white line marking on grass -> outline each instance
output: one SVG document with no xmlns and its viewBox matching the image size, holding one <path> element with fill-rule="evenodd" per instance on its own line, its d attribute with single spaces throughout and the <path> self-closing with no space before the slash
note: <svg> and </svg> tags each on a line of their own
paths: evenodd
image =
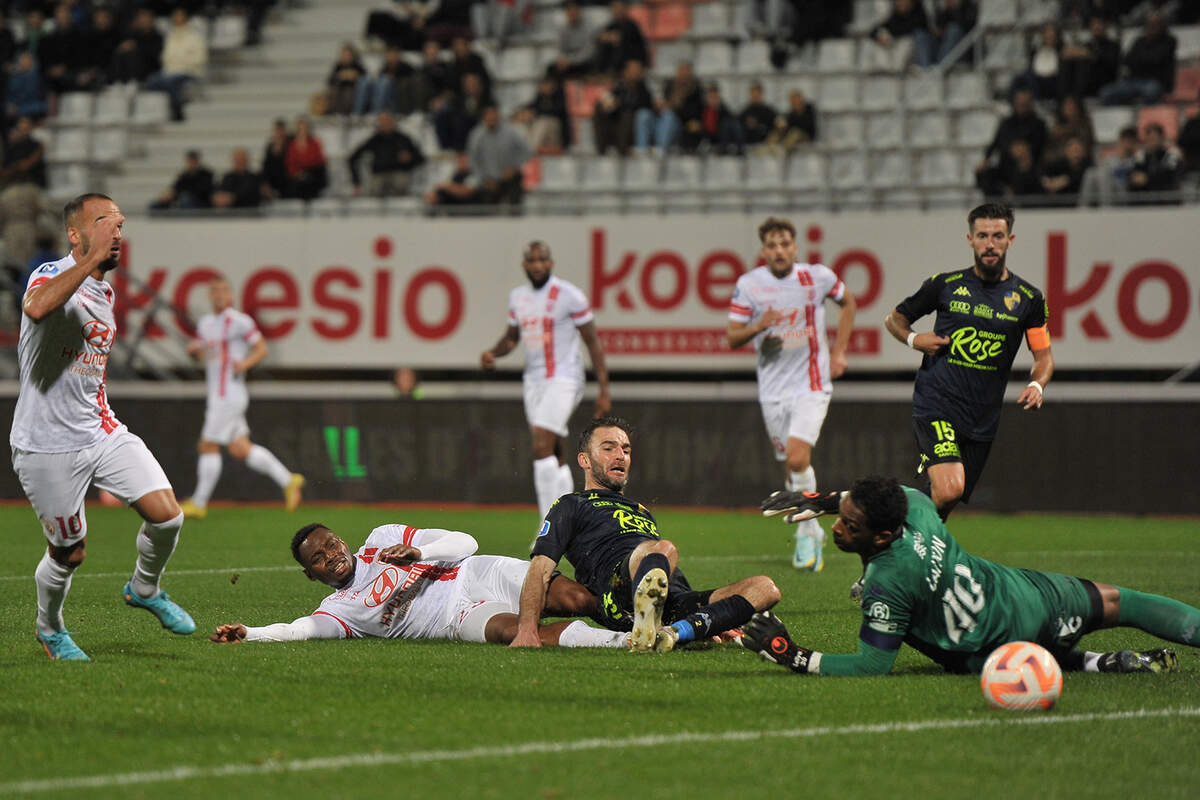
<svg viewBox="0 0 1200 800">
<path fill-rule="evenodd" d="M 1174 717 L 1200 717 L 1200 707 L 1175 708 L 1063 715 L 1041 714 L 1014 716 L 998 712 L 985 718 L 949 720 L 932 720 L 776 730 L 737 730 L 619 738 L 597 738 L 572 741 L 537 741 L 505 746 L 490 746 L 451 750 L 430 750 L 401 753 L 373 753 L 256 763 L 232 764 L 212 767 L 179 766 L 161 770 L 60 778 L 26 780 L 0 784 L 0 795 L 112 787 L 198 779 L 290 773 L 402 764 L 415 764 L 485 758 L 504 758 L 521 755 L 566 753 L 599 750 L 620 750 L 668 745 L 752 741 L 774 739 L 806 739 L 835 735 L 852 735 L 993 727 L 1008 725 L 1050 725 Z"/>
<path fill-rule="evenodd" d="M 278 566 L 246 567 L 233 567 L 213 569 L 168 569 L 164 577 L 195 575 L 224 575 L 232 573 L 274 572 L 299 571 L 299 565 L 282 565 Z M 129 577 L 130 572 L 106 572 L 94 573 L 82 572 L 75 575 L 73 580 L 85 578 L 110 578 Z M 0 576 L 0 581 L 33 580 L 33 574 L 19 575 Z"/>
</svg>

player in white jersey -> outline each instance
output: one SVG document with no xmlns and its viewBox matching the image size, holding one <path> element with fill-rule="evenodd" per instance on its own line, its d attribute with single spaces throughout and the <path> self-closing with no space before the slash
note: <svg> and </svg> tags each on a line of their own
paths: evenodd
<svg viewBox="0 0 1200 800">
<path fill-rule="evenodd" d="M 517 287 L 510 293 L 508 323 L 505 333 L 492 348 L 482 353 L 481 364 L 485 370 L 494 370 L 496 359 L 512 351 L 519 342 L 524 345 L 526 360 L 523 378 L 525 414 L 532 434 L 533 475 L 539 513 L 543 518 L 550 506 L 561 495 L 574 491 L 574 480 L 563 449 L 563 438 L 568 434 L 568 420 L 580 401 L 584 386 L 584 367 L 579 345 L 581 338 L 588 351 L 598 386 L 595 408 L 595 417 L 606 416 L 611 409 L 608 375 L 602 346 L 597 336 L 591 307 L 584 293 L 572 284 L 552 275 L 553 262 L 549 248 L 544 242 L 535 241 L 528 244 L 523 257 L 523 267 L 530 285 Z"/>
<path fill-rule="evenodd" d="M 326 526 L 315 522 L 300 529 L 292 539 L 292 554 L 310 580 L 322 582 L 334 589 L 313 614 L 289 622 L 251 628 L 240 623 L 221 624 L 210 638 L 218 643 L 374 637 L 400 639 L 441 639 L 508 644 L 516 634 L 520 592 L 529 562 L 503 556 L 475 555 L 479 543 L 468 533 L 440 529 L 419 529 L 400 524 L 383 525 L 373 530 L 356 554 Z M 541 643 L 562 646 L 628 647 L 628 634 L 593 628 L 578 620 L 540 625 Z M 595 611 L 595 599 L 585 587 L 561 575 L 550 583 L 547 602 L 553 616 L 572 616 Z"/>
<path fill-rule="evenodd" d="M 207 504 L 222 471 L 221 447 L 225 446 L 233 457 L 243 461 L 252 469 L 271 478 L 283 491 L 286 509 L 293 512 L 299 504 L 305 479 L 302 475 L 290 472 L 271 451 L 251 441 L 245 415 L 249 400 L 245 374 L 268 355 L 268 347 L 253 318 L 234 308 L 232 287 L 225 278 L 217 277 L 210 282 L 209 289 L 213 312 L 202 317 L 197 324 L 195 337 L 188 347 L 189 356 L 206 362 L 207 397 L 205 417 L 198 447 L 197 485 L 192 497 L 180 504 L 186 517 L 202 519 L 207 515 Z"/>
<path fill-rule="evenodd" d="M 816 491 L 816 477 L 810 461 L 825 418 L 832 391 L 832 380 L 841 376 L 847 368 L 846 350 L 853 324 L 857 304 L 838 276 L 822 264 L 797 263 L 798 247 L 792 222 L 770 217 L 759 226 L 762 258 L 766 263 L 740 276 L 729 307 L 728 344 L 734 350 L 753 340 L 757 356 L 757 376 L 761 409 L 777 460 L 785 462 L 785 488 L 792 491 Z M 801 522 L 796 530 L 793 567 L 818 571 L 823 567 L 823 532 L 815 519 Z M 831 349 L 827 343 L 824 307 L 826 298 L 840 305 L 836 338 Z"/>
<path fill-rule="evenodd" d="M 51 659 L 88 661 L 88 656 L 75 644 L 65 626 L 62 611 L 74 572 L 84 560 L 87 529 L 84 496 L 92 484 L 134 508 L 144 520 L 136 539 L 137 559 L 132 577 L 122 590 L 125 603 L 149 610 L 174 634 L 191 634 L 195 628 L 192 618 L 159 588 L 160 577 L 173 551 L 184 518 L 165 474 L 142 440 L 117 420 L 107 402 L 105 383 L 106 364 L 116 333 L 112 289 L 102 278 L 119 264 L 124 217 L 116 203 L 105 195 L 88 193 L 67 203 L 63 214 L 71 253 L 63 259 L 41 265 L 32 273 L 22 301 L 23 314 L 18 345 L 20 389 L 10 433 L 13 467 L 48 539 L 48 547 L 34 573 L 37 593 L 37 637 Z"/>
</svg>

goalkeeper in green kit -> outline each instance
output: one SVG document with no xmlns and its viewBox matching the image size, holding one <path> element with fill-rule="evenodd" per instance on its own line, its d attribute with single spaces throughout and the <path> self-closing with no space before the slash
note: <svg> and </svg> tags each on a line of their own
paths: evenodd
<svg viewBox="0 0 1200 800">
<path fill-rule="evenodd" d="M 902 643 L 910 645 L 951 672 L 978 673 L 991 650 L 1007 642 L 1021 640 L 1036 642 L 1052 652 L 1064 670 L 1119 672 L 1165 672 L 1178 670 L 1178 656 L 1170 649 L 1097 653 L 1074 649 L 1080 637 L 1095 630 L 1119 626 L 1136 628 L 1173 642 L 1200 648 L 1200 610 L 1169 598 L 1064 575 L 1003 566 L 968 554 L 950 535 L 930 498 L 889 478 L 874 476 L 857 480 L 848 492 L 822 494 L 778 491 L 762 503 L 765 515 L 785 514 L 786 521 L 794 522 L 828 513 L 838 515 L 832 529 L 837 548 L 860 555 L 865 569 L 857 654 L 825 654 L 802 647 L 791 639 L 784 624 L 770 612 L 758 612 L 744 628 L 743 646 L 799 673 L 860 676 L 886 674 L 891 670 Z"/>
</svg>

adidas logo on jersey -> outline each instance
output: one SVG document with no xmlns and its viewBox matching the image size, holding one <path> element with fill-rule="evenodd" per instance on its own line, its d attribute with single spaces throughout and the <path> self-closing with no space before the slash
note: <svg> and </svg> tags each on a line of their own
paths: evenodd
<svg viewBox="0 0 1200 800">
<path fill-rule="evenodd" d="M 960 286 L 955 290 L 953 294 L 957 296 L 966 296 L 970 298 L 971 294 L 968 288 L 964 286 Z"/>
</svg>

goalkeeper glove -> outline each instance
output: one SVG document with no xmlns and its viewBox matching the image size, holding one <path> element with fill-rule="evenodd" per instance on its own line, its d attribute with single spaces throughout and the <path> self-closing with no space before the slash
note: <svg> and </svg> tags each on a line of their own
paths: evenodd
<svg viewBox="0 0 1200 800">
<path fill-rule="evenodd" d="M 792 523 L 815 518 L 825 514 L 838 514 L 839 504 L 844 492 L 819 493 L 815 492 L 798 492 L 778 490 L 762 501 L 761 508 L 764 516 L 775 516 L 786 513 L 785 522 Z"/>
<path fill-rule="evenodd" d="M 807 673 L 813 651 L 798 646 L 791 639 L 783 622 L 769 610 L 755 614 L 749 622 L 743 626 L 742 646 L 758 654 L 765 660 L 787 667 L 796 672 Z"/>
</svg>

